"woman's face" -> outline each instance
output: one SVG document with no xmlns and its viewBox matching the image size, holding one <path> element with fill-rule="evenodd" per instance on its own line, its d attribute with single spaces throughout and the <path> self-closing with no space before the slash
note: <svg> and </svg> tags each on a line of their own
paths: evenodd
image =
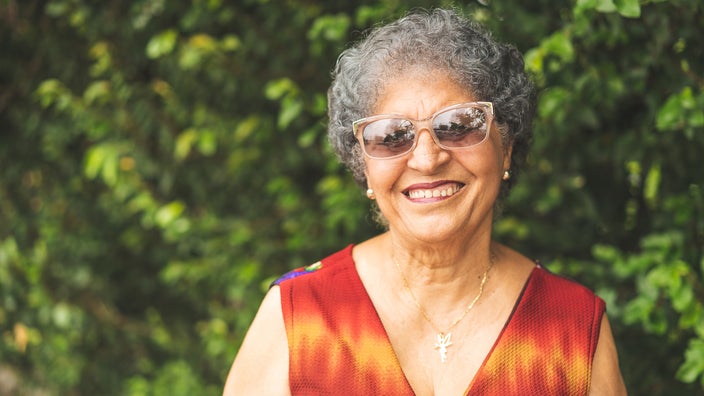
<svg viewBox="0 0 704 396">
<path fill-rule="evenodd" d="M 494 203 L 497 197 L 503 173 L 510 166 L 510 148 L 504 148 L 496 124 L 492 121 L 488 138 L 482 143 L 465 149 L 445 150 L 436 145 L 427 128 L 420 130 L 416 147 L 410 153 L 395 159 L 374 159 L 365 157 L 367 185 L 374 190 L 379 208 L 389 224 L 390 230 L 402 237 L 420 242 L 441 242 L 456 239 L 465 240 L 483 233 L 490 235 Z M 396 77 L 386 85 L 375 107 L 374 114 L 401 114 L 411 119 L 426 119 L 441 109 L 452 105 L 478 100 L 446 77 L 446 73 L 426 73 L 424 78 L 411 74 Z"/>
</svg>

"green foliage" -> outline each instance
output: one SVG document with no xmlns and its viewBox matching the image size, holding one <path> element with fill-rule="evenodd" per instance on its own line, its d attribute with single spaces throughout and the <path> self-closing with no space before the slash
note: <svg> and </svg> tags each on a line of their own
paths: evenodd
<svg viewBox="0 0 704 396">
<path fill-rule="evenodd" d="M 396 17 L 409 8 L 438 4 L 424 1 L 367 0 L 348 4 L 320 1 L 194 1 L 140 0 L 127 5 L 76 0 L 8 1 L 0 3 L 0 239 L 0 374 L 16 394 L 219 394 L 230 364 L 268 283 L 279 274 L 378 232 L 362 192 L 335 159 L 325 140 L 325 93 L 337 54 L 368 27 Z M 698 159 L 704 147 L 703 7 L 699 0 L 580 0 L 555 6 L 555 2 L 494 0 L 458 6 L 526 54 L 526 66 L 541 89 L 533 150 L 525 174 L 508 199 L 495 228 L 497 238 L 593 288 L 607 300 L 626 382 L 632 394 L 693 394 L 704 390 L 704 181 Z"/>
</svg>

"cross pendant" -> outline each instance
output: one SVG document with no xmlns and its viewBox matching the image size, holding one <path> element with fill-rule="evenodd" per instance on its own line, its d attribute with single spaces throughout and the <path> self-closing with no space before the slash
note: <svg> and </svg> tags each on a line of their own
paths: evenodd
<svg viewBox="0 0 704 396">
<path fill-rule="evenodd" d="M 435 347 L 439 352 L 441 359 L 441 363 L 445 363 L 447 359 L 447 348 L 452 345 L 451 337 L 451 333 L 444 334 L 439 332 L 437 335 L 437 342 L 435 343 Z"/>
</svg>

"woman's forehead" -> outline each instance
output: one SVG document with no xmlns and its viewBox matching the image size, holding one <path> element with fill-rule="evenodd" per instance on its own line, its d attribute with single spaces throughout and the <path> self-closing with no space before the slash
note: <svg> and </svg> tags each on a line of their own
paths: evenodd
<svg viewBox="0 0 704 396">
<path fill-rule="evenodd" d="M 432 73 L 405 73 L 388 80 L 379 91 L 379 95 L 373 108 L 373 114 L 397 114 L 416 119 L 426 119 L 442 108 L 461 103 L 475 101 L 476 99 L 466 88 L 458 84 L 445 73 L 440 72 Z"/>
</svg>

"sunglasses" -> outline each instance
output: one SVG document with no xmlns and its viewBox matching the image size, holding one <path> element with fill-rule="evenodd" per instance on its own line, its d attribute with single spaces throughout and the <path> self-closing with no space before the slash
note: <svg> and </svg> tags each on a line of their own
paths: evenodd
<svg viewBox="0 0 704 396">
<path fill-rule="evenodd" d="M 367 117 L 353 122 L 353 132 L 368 157 L 376 159 L 390 159 L 402 156 L 412 151 L 416 146 L 420 130 L 426 127 L 436 144 L 443 149 L 451 150 L 471 147 L 484 142 L 489 134 L 489 128 L 494 115 L 493 104 L 489 102 L 473 102 L 454 105 L 441 109 L 429 118 L 418 120 L 409 119 L 399 115 L 390 114 Z"/>
</svg>

